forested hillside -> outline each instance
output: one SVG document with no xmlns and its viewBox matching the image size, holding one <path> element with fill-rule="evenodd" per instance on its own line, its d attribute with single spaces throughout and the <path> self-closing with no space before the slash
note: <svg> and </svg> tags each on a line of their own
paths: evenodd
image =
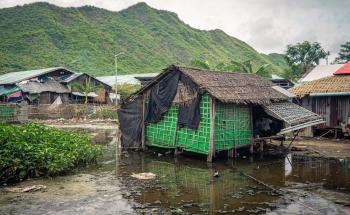
<svg viewBox="0 0 350 215">
<path fill-rule="evenodd" d="M 242 41 L 230 36 L 219 30 L 206 31 L 194 29 L 180 20 L 176 14 L 171 12 L 153 9 L 144 3 L 139 3 L 129 8 L 119 12 L 114 12 L 90 6 L 75 8 L 64 8 L 46 3 L 35 3 L 0 10 L 0 73 L 48 67 L 61 66 L 74 70 L 87 72 L 94 75 L 106 75 L 113 74 L 114 66 L 114 53 L 122 52 L 126 53 L 119 59 L 119 68 L 123 74 L 132 73 L 156 72 L 170 64 L 175 64 L 189 65 L 192 60 L 206 60 L 213 64 L 232 60 L 241 61 L 252 59 L 256 66 L 269 63 L 274 65 L 269 68 L 274 72 L 281 73 L 283 68 L 275 58 L 268 55 L 260 54 L 247 44 Z"/>
</svg>

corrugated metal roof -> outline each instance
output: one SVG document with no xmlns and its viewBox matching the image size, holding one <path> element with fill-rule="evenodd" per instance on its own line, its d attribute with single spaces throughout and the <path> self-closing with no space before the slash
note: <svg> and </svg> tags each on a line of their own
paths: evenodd
<svg viewBox="0 0 350 215">
<path fill-rule="evenodd" d="M 41 75 L 60 69 L 65 69 L 60 67 L 59 67 L 56 67 L 52 68 L 48 68 L 36 70 L 30 70 L 26 71 L 14 72 L 8 73 L 0 76 L 0 84 L 8 84 L 17 83 L 21 81 L 25 80 Z"/>
<path fill-rule="evenodd" d="M 290 98 L 295 98 L 297 97 L 294 93 L 290 92 L 287 90 L 279 86 L 272 86 L 272 88 L 276 90 Z"/>
<path fill-rule="evenodd" d="M 349 75 L 350 73 L 350 61 L 348 62 L 344 65 L 334 72 L 334 75 L 346 75 L 344 74 Z"/>
<path fill-rule="evenodd" d="M 284 80 L 286 79 L 280 76 L 275 74 L 271 74 L 271 76 L 270 80 Z"/>
<path fill-rule="evenodd" d="M 60 80 L 62 82 L 69 83 L 71 81 L 84 74 L 85 73 L 75 73 L 65 76 L 61 77 Z"/>
<path fill-rule="evenodd" d="M 330 65 L 318 65 L 307 74 L 298 81 L 299 82 L 307 82 L 320 79 L 326 77 L 333 76 L 333 73 L 345 64 L 332 64 Z"/>
<path fill-rule="evenodd" d="M 324 121 L 322 117 L 300 106 L 290 102 L 283 102 L 279 103 L 274 103 L 267 105 L 263 106 L 265 111 L 270 115 L 287 123 L 288 124 L 285 128 L 281 130 L 280 134 L 300 129 L 314 125 L 324 123 Z"/>
<path fill-rule="evenodd" d="M 135 74 L 123 75 L 119 75 L 117 76 L 117 80 L 118 84 L 137 84 L 141 82 L 134 77 L 155 77 L 160 73 L 145 73 L 141 74 Z M 101 77 L 96 77 L 96 79 L 109 85 L 112 86 L 115 84 L 115 76 L 99 76 Z"/>
<path fill-rule="evenodd" d="M 44 82 L 32 81 L 27 81 L 19 83 L 17 85 L 23 92 L 34 93 L 48 92 L 65 93 L 69 93 L 70 91 L 67 87 L 56 81 L 51 79 L 48 79 L 48 80 Z"/>
</svg>

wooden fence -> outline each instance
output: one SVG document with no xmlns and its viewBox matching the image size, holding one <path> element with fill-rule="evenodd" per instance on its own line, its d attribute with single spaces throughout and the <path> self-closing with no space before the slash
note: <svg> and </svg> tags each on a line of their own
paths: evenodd
<svg viewBox="0 0 350 215">
<path fill-rule="evenodd" d="M 0 103 L 0 121 L 21 122 L 37 119 L 43 120 L 50 119 L 55 119 L 90 118 L 116 118 L 116 107 L 109 105 L 101 105 L 91 104 L 87 105 L 81 104 L 68 104 L 52 105 L 48 104 L 34 105 L 30 105 L 19 103 L 20 104 Z"/>
</svg>

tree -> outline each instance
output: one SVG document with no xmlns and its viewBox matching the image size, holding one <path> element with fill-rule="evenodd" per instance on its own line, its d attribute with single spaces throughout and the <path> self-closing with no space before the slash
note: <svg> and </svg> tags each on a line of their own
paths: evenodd
<svg viewBox="0 0 350 215">
<path fill-rule="evenodd" d="M 83 94 L 85 98 L 85 103 L 87 106 L 88 102 L 88 94 L 91 92 L 95 92 L 99 89 L 103 88 L 102 86 L 98 85 L 96 85 L 96 86 L 92 83 L 91 78 L 87 78 L 85 83 L 84 85 L 77 83 L 73 84 L 72 87 L 73 88 Z"/>
<path fill-rule="evenodd" d="M 335 60 L 336 63 L 345 63 L 349 61 L 350 59 L 350 42 L 346 42 L 346 43 L 341 45 L 340 47 L 341 47 L 339 52 L 338 55 L 339 55 Z"/>
<path fill-rule="evenodd" d="M 287 46 L 287 50 L 285 54 L 285 57 L 287 62 L 291 68 L 291 71 L 297 73 L 292 76 L 299 77 L 309 69 L 314 66 L 319 64 L 319 60 L 325 58 L 329 56 L 329 52 L 324 50 L 318 42 L 310 43 L 309 41 L 305 41 L 301 43 L 297 43 L 296 45 L 289 45 Z"/>
<path fill-rule="evenodd" d="M 224 62 L 222 62 L 218 63 L 215 67 L 211 67 L 208 61 L 195 60 L 190 62 L 191 66 L 192 66 L 203 69 L 211 69 L 230 72 L 239 72 L 256 74 L 263 77 L 270 77 L 270 72 L 266 69 L 271 65 L 269 64 L 265 64 L 261 66 L 256 69 L 253 64 L 252 60 L 248 60 L 243 62 L 238 62 L 233 60 L 228 63 Z"/>
<path fill-rule="evenodd" d="M 235 61 L 232 60 L 230 64 L 226 66 L 229 71 L 240 72 L 256 74 L 263 77 L 270 77 L 270 74 L 268 70 L 266 69 L 271 65 L 269 64 L 265 64 L 255 69 L 254 64 L 253 66 L 252 60 L 248 60 L 243 62 L 239 62 Z"/>
</svg>

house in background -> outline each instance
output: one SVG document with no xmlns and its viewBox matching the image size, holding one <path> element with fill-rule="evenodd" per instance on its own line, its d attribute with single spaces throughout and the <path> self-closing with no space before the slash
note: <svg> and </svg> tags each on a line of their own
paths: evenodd
<svg viewBox="0 0 350 215">
<path fill-rule="evenodd" d="M 87 93 L 89 103 L 90 102 L 105 103 L 109 102 L 109 95 L 112 91 L 112 87 L 109 85 L 85 73 L 73 73 L 59 78 L 59 81 L 70 89 L 71 93 L 71 100 L 74 101 L 78 102 L 82 102 L 86 99 L 82 92 L 78 92 L 80 91 L 74 87 L 74 86 L 78 84 L 79 85 L 85 86 L 89 84 L 94 87 L 98 87 L 97 89 L 92 92 Z"/>
<path fill-rule="evenodd" d="M 329 65 L 318 65 L 314 67 L 305 73 L 302 77 L 298 82 L 299 83 L 308 82 L 320 79 L 326 77 L 333 76 L 333 73 L 341 67 L 345 65 L 343 64 L 331 64 Z"/>
<path fill-rule="evenodd" d="M 335 136 L 340 132 L 345 130 L 344 126 L 350 128 L 350 62 L 339 67 L 338 65 L 334 66 L 335 70 L 331 73 L 328 71 L 323 74 L 328 76 L 318 79 L 316 77 L 317 74 L 311 74 L 305 81 L 293 87 L 290 91 L 298 96 L 300 103 L 303 107 L 312 111 L 323 117 L 326 123 L 315 126 L 313 131 L 306 136 L 310 136 L 319 131 L 327 131 L 331 130 Z M 311 80 L 313 77 L 316 80 L 306 81 L 307 80 Z"/>
<path fill-rule="evenodd" d="M 94 85 L 100 85 L 102 86 L 100 94 L 92 94 L 95 92 L 91 92 L 91 101 L 94 102 L 107 103 L 108 96 L 105 95 L 111 91 L 111 86 L 108 85 L 84 73 L 76 73 L 61 67 L 57 67 L 53 68 L 47 68 L 43 69 L 8 73 L 0 76 L 0 102 L 16 102 L 25 101 L 31 104 L 53 104 L 56 100 L 60 103 L 71 103 L 76 101 L 72 99 L 73 92 L 71 88 L 73 83 L 86 83 L 86 80 L 91 80 Z"/>
<path fill-rule="evenodd" d="M 73 74 L 74 73 L 62 67 L 57 67 L 55 68 L 50 68 L 35 70 L 8 73 L 0 76 L 0 89 L 2 88 L 4 90 L 0 90 L 0 101 L 5 102 L 15 102 L 25 100 L 31 103 L 50 104 L 56 100 L 59 95 L 63 101 L 68 101 L 70 92 L 68 88 L 60 84 L 57 79 L 62 76 Z"/>
<path fill-rule="evenodd" d="M 270 80 L 271 81 L 276 85 L 281 87 L 286 90 L 287 90 L 293 87 L 295 84 L 290 80 L 274 74 L 272 74 Z"/>
<path fill-rule="evenodd" d="M 140 74 L 134 74 L 122 75 L 118 75 L 117 78 L 118 85 L 121 84 L 140 84 L 140 82 L 138 78 L 135 77 L 152 77 L 152 78 L 156 77 L 159 73 L 142 73 Z M 95 78 L 111 86 L 115 85 L 115 80 L 116 82 L 115 76 L 101 76 Z"/>
</svg>

